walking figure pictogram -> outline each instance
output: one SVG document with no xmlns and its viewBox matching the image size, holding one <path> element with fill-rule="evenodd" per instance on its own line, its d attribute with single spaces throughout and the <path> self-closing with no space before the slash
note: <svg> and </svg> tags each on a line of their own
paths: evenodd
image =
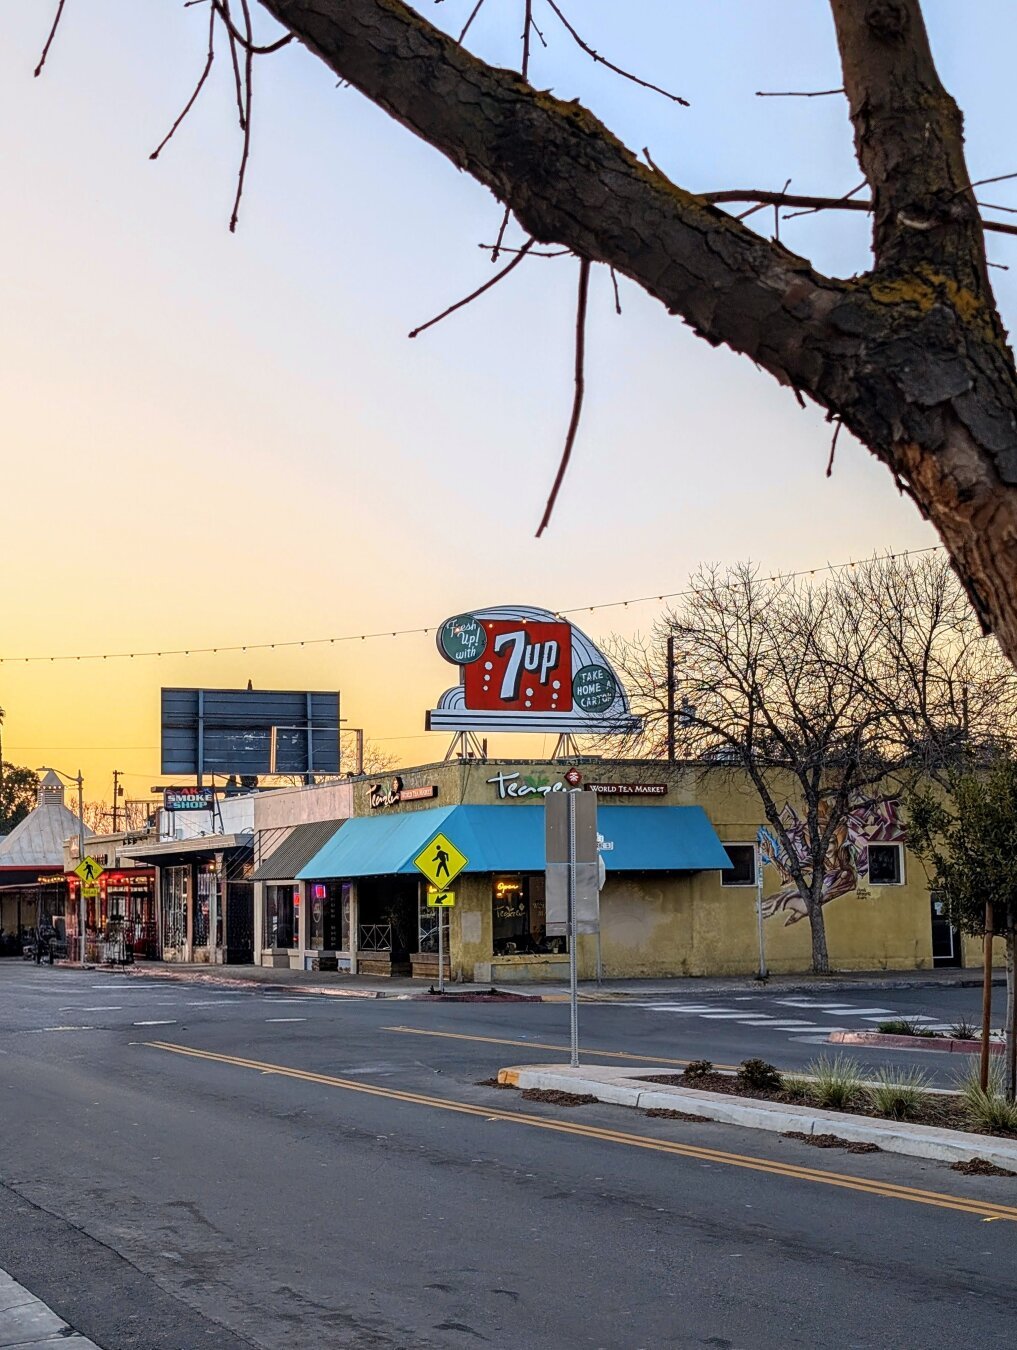
<svg viewBox="0 0 1017 1350">
<path fill-rule="evenodd" d="M 435 856 L 432 861 L 437 864 L 434 875 L 436 879 L 443 875 L 447 878 L 450 876 L 448 864 L 449 860 L 449 853 L 439 843 Z"/>
</svg>

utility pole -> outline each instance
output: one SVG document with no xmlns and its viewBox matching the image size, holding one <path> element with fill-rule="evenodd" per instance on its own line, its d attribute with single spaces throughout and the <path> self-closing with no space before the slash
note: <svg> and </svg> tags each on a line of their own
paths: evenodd
<svg viewBox="0 0 1017 1350">
<path fill-rule="evenodd" d="M 112 821 L 112 833 L 116 835 L 118 824 L 118 798 L 120 794 L 119 781 L 120 771 L 113 769 L 113 798 Z"/>
<path fill-rule="evenodd" d="M 76 778 L 78 805 L 79 863 L 85 859 L 85 842 L 83 814 L 83 775 L 79 767 Z M 83 969 L 86 963 L 86 905 L 84 893 L 84 881 L 79 883 L 80 962 Z"/>
<path fill-rule="evenodd" d="M 668 761 L 674 763 L 676 756 L 675 719 L 675 677 L 674 670 L 675 642 L 673 633 L 668 635 L 667 643 L 667 735 Z"/>
</svg>

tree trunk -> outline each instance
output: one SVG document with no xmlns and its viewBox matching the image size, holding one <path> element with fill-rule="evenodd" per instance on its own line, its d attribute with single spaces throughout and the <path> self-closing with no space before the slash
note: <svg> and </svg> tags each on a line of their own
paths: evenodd
<svg viewBox="0 0 1017 1350">
<path fill-rule="evenodd" d="M 825 929 L 825 919 L 822 905 L 817 897 L 809 897 L 809 919 L 811 931 L 812 959 L 812 972 L 818 974 L 826 974 L 830 971 Z"/>
<path fill-rule="evenodd" d="M 643 163 L 582 106 L 534 88 L 519 74 L 485 64 L 401 0 L 262 0 L 266 8 L 337 74 L 491 190 L 531 236 L 622 272 L 713 344 L 726 343 L 786 385 L 809 395 L 880 458 L 939 530 L 982 622 L 1017 664 L 1017 374 L 988 280 L 979 212 L 964 157 L 961 114 L 938 80 L 917 0 L 833 0 L 832 7 L 859 158 L 873 194 L 876 266 L 870 274 L 842 280 L 824 276 L 803 260 Z"/>
<path fill-rule="evenodd" d="M 1015 930 L 1012 922 L 1006 932 L 1006 988 L 1007 992 L 1005 1029 L 1006 1039 L 1006 1088 L 1008 1100 L 1013 1101 L 1017 1098 L 1017 1027 L 1015 1027 L 1015 999 Z"/>
</svg>

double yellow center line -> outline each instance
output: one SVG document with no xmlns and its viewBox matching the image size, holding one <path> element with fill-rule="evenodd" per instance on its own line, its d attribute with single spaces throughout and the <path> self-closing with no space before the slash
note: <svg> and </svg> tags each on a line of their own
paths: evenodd
<svg viewBox="0 0 1017 1350">
<path fill-rule="evenodd" d="M 852 1191 L 971 1214 L 986 1220 L 1017 1220 L 1017 1207 L 907 1187 L 883 1181 L 799 1166 L 788 1163 L 670 1141 L 617 1130 L 493 1107 L 486 1107 L 376 1085 L 271 1063 L 222 1054 L 162 1041 L 145 1042 L 150 1048 L 207 1062 L 231 1066 L 414 1105 L 472 1116 L 488 1121 L 500 1121 L 556 1133 L 760 1172 L 788 1179 L 825 1185 Z"/>
</svg>

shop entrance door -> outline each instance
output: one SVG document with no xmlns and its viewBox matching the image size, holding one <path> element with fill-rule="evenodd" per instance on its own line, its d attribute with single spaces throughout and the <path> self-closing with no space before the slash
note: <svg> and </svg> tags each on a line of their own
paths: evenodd
<svg viewBox="0 0 1017 1350">
<path fill-rule="evenodd" d="M 254 964 L 254 884 L 250 882 L 230 882 L 226 884 L 227 898 L 226 903 L 225 946 L 223 956 L 224 964 Z"/>
<path fill-rule="evenodd" d="M 932 953 L 934 966 L 939 967 L 961 966 L 961 944 L 959 931 L 951 920 L 946 902 L 937 892 L 932 892 L 931 898 Z"/>
</svg>

